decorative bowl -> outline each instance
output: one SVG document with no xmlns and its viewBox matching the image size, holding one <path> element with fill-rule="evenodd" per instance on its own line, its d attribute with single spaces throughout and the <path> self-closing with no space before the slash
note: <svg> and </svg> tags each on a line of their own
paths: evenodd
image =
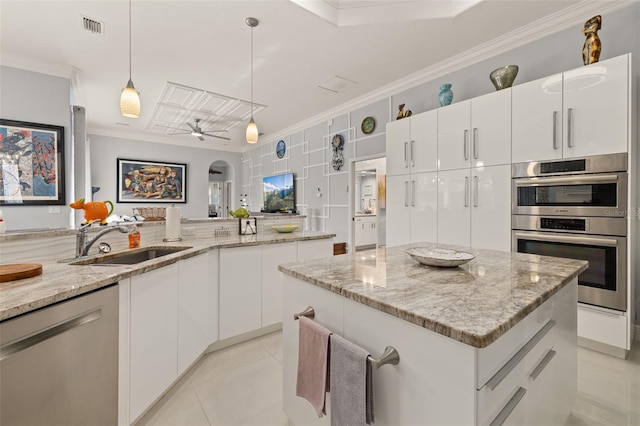
<svg viewBox="0 0 640 426">
<path fill-rule="evenodd" d="M 290 233 L 298 229 L 300 225 L 286 224 L 284 225 L 275 225 L 271 228 L 280 233 Z"/>
<path fill-rule="evenodd" d="M 418 247 L 414 248 L 406 249 L 406 253 L 419 262 L 419 263 L 430 266 L 447 267 L 454 267 L 462 265 L 474 259 L 474 255 L 469 253 L 437 247 Z"/>
<path fill-rule="evenodd" d="M 497 69 L 492 71 L 489 77 L 491 81 L 494 85 L 498 91 L 507 88 L 511 87 L 517 75 L 519 69 L 517 65 L 509 65 Z"/>
</svg>

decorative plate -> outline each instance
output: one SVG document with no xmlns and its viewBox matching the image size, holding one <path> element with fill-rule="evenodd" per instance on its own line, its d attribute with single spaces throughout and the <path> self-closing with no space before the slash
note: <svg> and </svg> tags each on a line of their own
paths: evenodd
<svg viewBox="0 0 640 426">
<path fill-rule="evenodd" d="M 276 149 L 276 154 L 279 159 L 283 158 L 286 152 L 286 144 L 284 140 L 280 140 L 277 142 Z"/>
<path fill-rule="evenodd" d="M 418 247 L 414 248 L 406 249 L 406 253 L 422 264 L 431 266 L 446 267 L 455 267 L 466 263 L 476 258 L 473 254 L 449 249 L 434 247 Z"/>
<path fill-rule="evenodd" d="M 298 229 L 300 225 L 286 224 L 284 225 L 275 225 L 271 228 L 280 233 L 290 233 Z"/>
<path fill-rule="evenodd" d="M 375 122 L 374 118 L 369 116 L 364 119 L 361 124 L 361 129 L 364 134 L 369 134 L 373 132 L 375 128 Z"/>
</svg>

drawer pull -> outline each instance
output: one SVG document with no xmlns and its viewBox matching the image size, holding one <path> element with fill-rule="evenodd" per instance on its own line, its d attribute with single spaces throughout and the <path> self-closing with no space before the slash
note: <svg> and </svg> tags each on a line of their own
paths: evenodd
<svg viewBox="0 0 640 426">
<path fill-rule="evenodd" d="M 549 320 L 541 330 L 535 335 L 492 377 L 487 383 L 488 388 L 493 391 L 502 381 L 531 350 L 557 323 L 553 320 Z"/>
<path fill-rule="evenodd" d="M 5 344 L 0 347 L 0 361 L 1 361 L 15 354 L 25 350 L 37 344 L 61 334 L 72 329 L 97 320 L 101 318 L 101 306 L 58 323 L 37 331 L 17 340 Z"/>
<path fill-rule="evenodd" d="M 526 393 L 526 389 L 520 387 L 513 396 L 505 406 L 496 417 L 490 424 L 490 426 L 498 426 L 502 425 L 524 396 Z"/>
<path fill-rule="evenodd" d="M 535 380 L 548 364 L 551 360 L 556 354 L 556 351 L 550 349 L 544 357 L 532 372 L 530 375 L 531 379 Z"/>
</svg>

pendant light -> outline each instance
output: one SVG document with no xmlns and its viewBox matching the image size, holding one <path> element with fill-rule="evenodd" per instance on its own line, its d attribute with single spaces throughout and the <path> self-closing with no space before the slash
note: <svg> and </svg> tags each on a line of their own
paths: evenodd
<svg viewBox="0 0 640 426">
<path fill-rule="evenodd" d="M 140 114 L 140 100 L 139 95 L 134 86 L 131 76 L 131 4 L 132 0 L 129 0 L 129 79 L 127 85 L 122 91 L 120 101 L 120 111 L 124 117 L 133 118 L 138 118 Z"/>
<path fill-rule="evenodd" d="M 246 139 L 247 143 L 254 144 L 258 142 L 258 130 L 253 117 L 253 30 L 259 23 L 258 19 L 251 17 L 246 18 L 245 22 L 251 29 L 251 118 L 246 131 Z"/>
</svg>

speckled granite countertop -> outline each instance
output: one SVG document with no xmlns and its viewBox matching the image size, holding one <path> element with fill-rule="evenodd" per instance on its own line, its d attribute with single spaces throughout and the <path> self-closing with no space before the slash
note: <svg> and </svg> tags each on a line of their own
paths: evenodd
<svg viewBox="0 0 640 426">
<path fill-rule="evenodd" d="M 253 235 L 240 235 L 234 234 L 226 237 L 202 238 L 172 243 L 149 244 L 142 247 L 168 246 L 189 247 L 188 249 L 172 254 L 133 265 L 111 266 L 94 266 L 90 265 L 78 266 L 58 262 L 59 259 L 52 258 L 50 262 L 42 262 L 44 272 L 40 276 L 16 281 L 0 283 L 0 322 L 19 315 L 116 283 L 122 279 L 144 273 L 217 248 L 226 248 L 330 238 L 336 234 L 308 231 L 278 234 L 274 232 L 260 233 Z"/>
<path fill-rule="evenodd" d="M 432 244 L 419 244 L 367 251 L 334 257 L 282 265 L 278 268 L 285 273 L 356 301 L 477 348 L 488 346 L 588 267 L 588 263 L 583 261 L 525 254 L 447 246 L 443 246 L 473 253 L 477 257 L 465 265 L 453 268 L 442 268 L 423 266 L 406 254 L 405 250 L 410 247 L 436 245 Z"/>
</svg>

